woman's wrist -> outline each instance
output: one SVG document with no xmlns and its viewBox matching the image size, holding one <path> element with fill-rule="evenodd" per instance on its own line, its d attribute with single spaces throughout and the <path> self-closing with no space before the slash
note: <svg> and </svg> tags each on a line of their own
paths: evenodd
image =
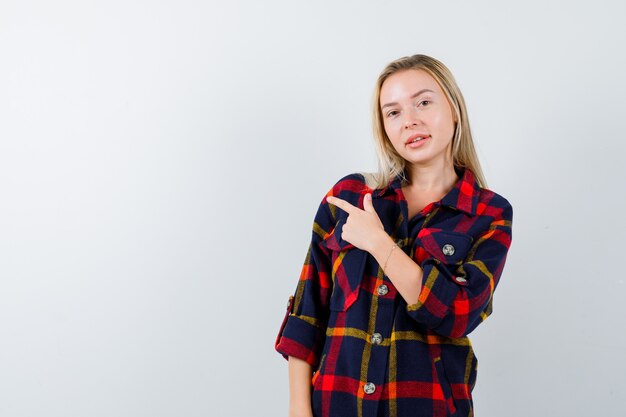
<svg viewBox="0 0 626 417">
<path fill-rule="evenodd" d="M 405 253 L 387 233 L 384 232 L 373 237 L 370 254 L 375 258 L 383 272 L 391 281 L 398 291 L 408 304 L 413 304 L 417 302 L 421 291 L 423 276 L 423 271 L 421 267 L 412 257 Z"/>
<path fill-rule="evenodd" d="M 381 230 L 382 231 L 374 236 L 371 242 L 371 247 L 369 251 L 371 255 L 375 258 L 380 265 L 383 266 L 395 244 L 393 240 L 386 232 Z"/>
</svg>

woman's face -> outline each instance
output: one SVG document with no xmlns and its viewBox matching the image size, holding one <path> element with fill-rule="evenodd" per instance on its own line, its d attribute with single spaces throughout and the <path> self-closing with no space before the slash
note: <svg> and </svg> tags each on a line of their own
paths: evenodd
<svg viewBox="0 0 626 417">
<path fill-rule="evenodd" d="M 387 78 L 381 86 L 380 95 L 381 112 L 385 130 L 395 149 L 408 163 L 418 166 L 427 166 L 442 160 L 446 160 L 451 153 L 451 144 L 455 128 L 453 111 L 445 95 L 433 77 L 424 71 L 410 69 L 397 72 Z M 411 143 L 415 138 L 419 141 Z"/>
</svg>

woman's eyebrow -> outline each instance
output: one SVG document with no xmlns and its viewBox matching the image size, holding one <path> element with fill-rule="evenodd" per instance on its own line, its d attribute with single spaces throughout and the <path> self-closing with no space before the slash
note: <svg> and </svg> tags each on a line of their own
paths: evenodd
<svg viewBox="0 0 626 417">
<path fill-rule="evenodd" d="M 413 99 L 417 97 L 426 92 L 430 92 L 433 93 L 435 92 L 429 89 L 423 89 L 413 94 L 410 98 Z M 396 102 L 390 102 L 392 103 L 388 103 L 382 106 L 381 109 L 383 109 L 386 107 L 388 107 L 398 105 L 398 103 Z"/>
</svg>

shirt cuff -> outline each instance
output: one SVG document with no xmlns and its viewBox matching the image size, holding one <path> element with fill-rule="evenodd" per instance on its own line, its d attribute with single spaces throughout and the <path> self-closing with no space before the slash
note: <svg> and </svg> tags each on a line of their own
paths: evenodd
<svg viewBox="0 0 626 417">
<path fill-rule="evenodd" d="M 275 343 L 275 349 L 287 359 L 291 356 L 301 359 L 310 364 L 313 368 L 317 367 L 319 360 L 325 337 L 325 332 L 320 328 L 314 324 L 315 319 L 303 316 L 296 316 L 289 313 L 289 310 L 286 314 L 283 326 L 282 326 Z"/>
</svg>

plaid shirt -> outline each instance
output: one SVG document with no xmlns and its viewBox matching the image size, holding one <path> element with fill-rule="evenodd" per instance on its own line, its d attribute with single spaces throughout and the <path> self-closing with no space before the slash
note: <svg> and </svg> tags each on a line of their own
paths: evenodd
<svg viewBox="0 0 626 417">
<path fill-rule="evenodd" d="M 493 294 L 502 272 L 512 237 L 512 207 L 504 197 L 490 190 L 479 187 L 470 169 L 456 168 L 460 180 L 440 201 L 430 203 L 412 218 L 408 220 L 408 205 L 401 188 L 401 179 L 398 175 L 385 188 L 373 190 L 368 187 L 364 175 L 355 173 L 343 177 L 325 194 L 339 197 L 362 209 L 364 194 L 373 191 L 372 203 L 386 231 L 396 242 L 423 270 L 422 289 L 416 304 L 407 304 L 372 255 L 341 239 L 341 230 L 349 214 L 323 199 L 314 219 L 312 237 L 294 295 L 290 296 L 287 310 L 276 340 L 275 349 L 285 357 L 292 356 L 305 360 L 313 367 L 312 388 L 312 408 L 315 417 L 366 417 L 473 416 L 472 392 L 476 381 L 477 360 L 467 335 L 491 314 Z"/>
</svg>

